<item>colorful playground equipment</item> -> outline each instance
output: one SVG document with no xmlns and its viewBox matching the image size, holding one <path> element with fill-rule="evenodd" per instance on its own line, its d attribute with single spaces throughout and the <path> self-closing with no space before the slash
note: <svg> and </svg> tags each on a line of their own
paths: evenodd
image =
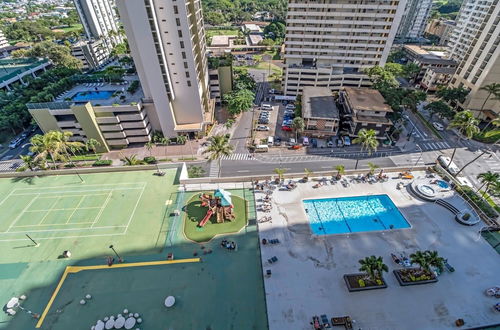
<svg viewBox="0 0 500 330">
<path fill-rule="evenodd" d="M 222 223 L 226 220 L 230 221 L 235 219 L 235 216 L 233 212 L 233 206 L 231 198 L 231 193 L 222 189 L 216 189 L 213 196 L 206 194 L 200 194 L 201 206 L 204 207 L 208 207 L 208 211 L 201 221 L 199 222 L 198 226 L 203 227 L 209 220 L 215 213 L 217 218 L 217 223 Z"/>
</svg>

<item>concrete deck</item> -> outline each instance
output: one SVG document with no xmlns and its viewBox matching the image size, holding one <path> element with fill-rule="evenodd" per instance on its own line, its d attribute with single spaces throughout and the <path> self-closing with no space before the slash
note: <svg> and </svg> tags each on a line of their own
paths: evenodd
<svg viewBox="0 0 500 330">
<path fill-rule="evenodd" d="M 259 223 L 259 238 L 279 238 L 282 244 L 261 246 L 264 272 L 268 269 L 272 269 L 272 276 L 265 279 L 266 296 L 270 329 L 310 329 L 311 316 L 325 314 L 329 317 L 350 315 L 355 320 L 354 329 L 455 329 L 454 320 L 464 318 L 466 328 L 500 322 L 500 315 L 491 308 L 498 301 L 483 294 L 486 288 L 499 284 L 500 265 L 498 253 L 478 235 L 481 224 L 472 227 L 461 225 L 455 221 L 451 212 L 437 205 L 414 198 L 407 189 L 397 190 L 395 185 L 402 180 L 392 178 L 395 174 L 389 174 L 390 180 L 384 183 L 357 183 L 345 188 L 340 184 L 312 189 L 314 182 L 300 183 L 293 192 L 275 191 L 273 195 L 273 210 L 269 213 L 258 212 L 258 219 L 265 215 L 272 215 L 272 222 Z M 387 193 L 411 224 L 412 228 L 389 231 L 321 236 L 312 236 L 301 200 L 307 198 L 354 196 Z M 400 267 L 391 260 L 390 253 L 404 252 L 409 255 L 415 250 L 437 250 L 457 270 L 453 273 L 443 272 L 438 283 L 408 287 L 400 287 L 391 271 Z M 371 255 L 382 256 L 390 271 L 384 276 L 389 288 L 349 294 L 342 276 L 347 273 L 357 273 L 359 267 L 358 260 Z M 454 205 L 466 207 L 462 199 L 455 194 L 445 199 Z M 280 261 L 271 265 L 266 261 L 276 255 Z M 257 204 L 264 194 L 256 192 Z M 422 178 L 425 173 L 416 173 L 416 178 Z"/>
</svg>

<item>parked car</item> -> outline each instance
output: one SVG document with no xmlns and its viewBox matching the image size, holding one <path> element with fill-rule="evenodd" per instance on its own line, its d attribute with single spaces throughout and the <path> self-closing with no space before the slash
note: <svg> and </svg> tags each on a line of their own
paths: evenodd
<svg viewBox="0 0 500 330">
<path fill-rule="evenodd" d="M 262 125 L 258 125 L 256 128 L 256 131 L 268 131 L 270 130 L 269 126 Z"/>
<path fill-rule="evenodd" d="M 295 110 L 295 108 L 296 108 L 294 104 L 287 104 L 285 108 L 286 109 Z"/>
<path fill-rule="evenodd" d="M 296 144 L 296 142 L 295 138 L 290 138 L 288 143 L 291 147 L 292 146 Z"/>
<path fill-rule="evenodd" d="M 261 104 L 261 109 L 264 110 L 272 111 L 273 109 L 273 108 L 270 104 L 264 103 Z"/>
<path fill-rule="evenodd" d="M 317 148 L 318 146 L 318 142 L 316 138 L 312 138 L 311 140 L 311 144 L 313 148 Z"/>
<path fill-rule="evenodd" d="M 437 122 L 433 122 L 432 124 L 435 129 L 439 131 L 443 131 L 444 130 L 444 126 L 441 123 Z"/>
<path fill-rule="evenodd" d="M 14 149 L 18 147 L 22 142 L 22 140 L 18 138 L 14 140 L 9 144 L 9 148 L 11 149 Z"/>
<path fill-rule="evenodd" d="M 281 144 L 281 138 L 277 136 L 276 135 L 274 142 L 275 146 L 280 146 Z"/>
<path fill-rule="evenodd" d="M 295 115 L 295 111 L 293 110 L 288 109 L 284 111 L 284 115 L 290 115 L 294 116 Z"/>
<path fill-rule="evenodd" d="M 327 146 L 327 147 L 331 148 L 335 146 L 334 139 L 333 137 L 328 139 L 326 144 Z"/>
<path fill-rule="evenodd" d="M 276 92 L 276 90 L 274 89 L 270 89 L 269 92 L 269 94 L 275 94 Z"/>
<path fill-rule="evenodd" d="M 345 136 L 341 139 L 343 140 L 343 144 L 346 146 L 350 146 L 351 145 L 351 141 L 349 137 L 347 136 Z"/>
<path fill-rule="evenodd" d="M 292 131 L 291 127 L 286 125 L 282 125 L 282 130 L 287 131 Z"/>
<path fill-rule="evenodd" d="M 339 148 L 344 146 L 344 143 L 342 139 L 338 138 L 336 141 L 337 148 L 338 146 Z"/>
<path fill-rule="evenodd" d="M 258 123 L 258 124 L 265 125 L 269 124 L 269 119 L 265 118 L 259 118 Z"/>
<path fill-rule="evenodd" d="M 454 175 L 458 173 L 459 171 L 459 169 L 457 165 L 453 162 L 451 160 L 449 157 L 442 155 L 440 155 L 437 159 L 440 165 L 450 173 Z"/>
</svg>

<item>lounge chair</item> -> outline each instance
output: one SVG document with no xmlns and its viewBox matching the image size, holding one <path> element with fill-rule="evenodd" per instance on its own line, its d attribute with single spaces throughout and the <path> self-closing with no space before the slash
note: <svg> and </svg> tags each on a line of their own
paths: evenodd
<svg viewBox="0 0 500 330">
<path fill-rule="evenodd" d="M 271 244 L 279 244 L 280 243 L 279 239 L 270 239 L 268 242 Z"/>
<path fill-rule="evenodd" d="M 331 325 L 334 326 L 341 326 L 345 325 L 345 318 L 343 317 L 332 317 L 331 320 Z"/>
<path fill-rule="evenodd" d="M 266 271 L 266 275 L 267 277 L 271 277 L 272 273 L 273 272 L 269 269 L 267 270 Z"/>
<path fill-rule="evenodd" d="M 323 329 L 330 328 L 330 326 L 327 316 L 324 314 L 319 317 L 321 317 L 321 321 L 322 323 Z"/>
<path fill-rule="evenodd" d="M 314 329 L 321 329 L 321 326 L 319 321 L 319 317 L 317 316 L 313 316 L 311 324 L 312 324 Z"/>
<path fill-rule="evenodd" d="M 268 259 L 268 261 L 271 265 L 272 264 L 278 261 L 278 258 L 275 256 L 271 257 L 273 258 Z"/>
</svg>

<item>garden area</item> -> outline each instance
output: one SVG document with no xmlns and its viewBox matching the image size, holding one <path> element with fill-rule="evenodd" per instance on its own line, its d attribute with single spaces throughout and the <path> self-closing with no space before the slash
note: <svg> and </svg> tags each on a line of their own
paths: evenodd
<svg viewBox="0 0 500 330">
<path fill-rule="evenodd" d="M 248 224 L 248 217 L 247 202 L 243 197 L 238 195 L 242 191 L 224 191 L 229 192 L 232 205 L 232 213 L 235 219 L 224 219 L 224 222 L 219 223 L 215 211 L 203 224 L 203 221 L 209 211 L 209 207 L 202 202 L 199 195 L 209 195 L 214 196 L 214 191 L 205 191 L 203 192 L 196 192 L 191 194 L 186 197 L 187 201 L 184 208 L 184 234 L 187 239 L 198 243 L 207 242 L 219 235 L 232 234 L 240 231 Z"/>
</svg>

